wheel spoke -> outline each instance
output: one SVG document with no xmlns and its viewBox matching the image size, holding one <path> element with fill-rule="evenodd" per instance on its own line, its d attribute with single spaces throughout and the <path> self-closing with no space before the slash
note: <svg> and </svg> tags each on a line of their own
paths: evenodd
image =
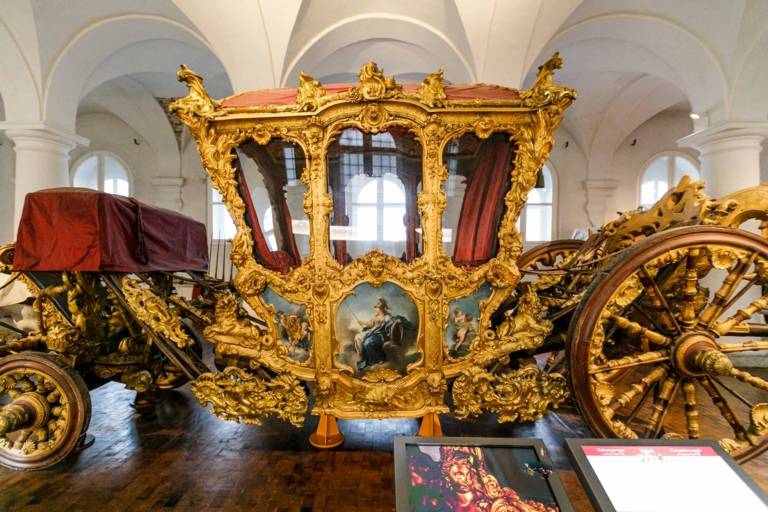
<svg viewBox="0 0 768 512">
<path fill-rule="evenodd" d="M 665 418 L 673 399 L 675 393 L 679 384 L 679 378 L 672 376 L 667 376 L 662 382 L 658 394 L 654 400 L 652 413 L 645 431 L 644 437 L 657 438 L 661 430 Z"/>
<path fill-rule="evenodd" d="M 680 322 L 683 329 L 688 330 L 692 329 L 696 323 L 696 298 L 698 294 L 698 274 L 696 268 L 696 263 L 700 254 L 700 249 L 691 249 L 686 259 L 686 266 L 682 281 L 683 285 L 682 294 L 683 296 Z"/>
<path fill-rule="evenodd" d="M 713 326 L 714 331 L 722 336 L 726 334 L 735 326 L 752 317 L 756 312 L 761 310 L 768 306 L 768 296 L 764 295 L 759 298 L 751 302 L 750 305 L 742 309 L 738 310 L 736 314 L 721 322 L 716 322 Z"/>
<path fill-rule="evenodd" d="M 730 371 L 730 375 L 740 381 L 762 390 L 768 391 L 768 381 L 744 371 L 734 368 Z"/>
<path fill-rule="evenodd" d="M 654 307 L 660 312 L 660 319 L 666 330 L 678 333 L 682 333 L 680 327 L 674 315 L 662 293 L 655 281 L 653 277 L 643 264 L 640 270 L 639 278 Z"/>
<path fill-rule="evenodd" d="M 751 341 L 731 343 L 722 343 L 718 344 L 720 352 L 727 353 L 750 351 L 768 350 L 768 341 L 761 341 L 751 340 Z"/>
<path fill-rule="evenodd" d="M 684 402 L 686 421 L 687 432 L 690 439 L 697 439 L 700 437 L 699 422 L 699 416 L 696 398 L 696 387 L 694 382 L 687 378 L 682 385 L 682 390 L 684 398 Z"/>
<path fill-rule="evenodd" d="M 631 385 L 631 387 L 613 400 L 608 406 L 606 412 L 609 417 L 631 402 L 636 396 L 645 392 L 647 388 L 666 376 L 668 372 L 666 368 L 662 367 L 656 367 L 637 382 Z"/>
<path fill-rule="evenodd" d="M 639 314 L 647 321 L 652 325 L 657 332 L 661 332 L 665 330 L 661 327 L 651 315 L 636 302 L 632 302 L 629 306 Z"/>
<path fill-rule="evenodd" d="M 652 351 L 635 355 L 631 355 L 616 359 L 606 361 L 604 364 L 596 365 L 591 365 L 589 369 L 589 374 L 596 374 L 643 365 L 656 363 L 668 360 L 670 356 L 668 351 Z"/>
<path fill-rule="evenodd" d="M 714 404 L 718 409 L 723 417 L 728 423 L 739 441 L 744 441 L 748 440 L 747 432 L 735 416 L 727 402 L 718 391 L 710 377 L 702 377 L 699 381 L 712 400 Z"/>
<path fill-rule="evenodd" d="M 715 382 L 744 404 L 751 409 L 751 408 L 755 406 L 740 394 L 724 383 L 719 379 L 715 377 L 712 377 L 713 381 Z"/>
<path fill-rule="evenodd" d="M 663 346 L 667 346 L 671 344 L 672 340 L 664 335 L 649 329 L 640 324 L 622 316 L 616 315 L 611 315 L 610 319 L 617 327 L 622 329 L 633 335 L 639 335 L 641 339 L 647 340 L 657 345 Z"/>
<path fill-rule="evenodd" d="M 714 295 L 712 300 L 700 315 L 699 323 L 709 328 L 725 310 L 731 296 L 736 289 L 739 282 L 747 271 L 758 254 L 754 253 L 745 261 L 739 261 L 728 274 L 720 287 Z"/>
</svg>

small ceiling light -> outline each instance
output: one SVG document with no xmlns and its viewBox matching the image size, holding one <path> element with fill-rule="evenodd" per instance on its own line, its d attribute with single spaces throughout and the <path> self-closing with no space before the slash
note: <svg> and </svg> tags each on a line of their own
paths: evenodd
<svg viewBox="0 0 768 512">
<path fill-rule="evenodd" d="M 700 119 L 700 115 L 696 113 L 692 112 L 690 114 L 690 118 L 694 120 L 696 120 Z"/>
</svg>

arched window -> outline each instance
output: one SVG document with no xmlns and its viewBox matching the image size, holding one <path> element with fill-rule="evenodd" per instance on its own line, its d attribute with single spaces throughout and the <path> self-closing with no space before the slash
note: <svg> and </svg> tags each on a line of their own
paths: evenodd
<svg viewBox="0 0 768 512">
<path fill-rule="evenodd" d="M 236 233 L 236 227 L 231 218 L 220 194 L 215 188 L 210 187 L 211 195 L 211 238 L 214 240 L 231 240 Z"/>
<path fill-rule="evenodd" d="M 405 214 L 405 193 L 404 186 L 394 173 L 383 173 L 380 178 L 368 177 L 363 174 L 353 177 L 348 186 L 348 191 L 351 197 L 349 203 L 351 207 L 351 225 L 361 228 L 358 237 L 362 235 L 364 240 L 397 242 L 405 240 L 405 233 L 403 229 L 403 218 Z M 383 155 L 373 155 L 373 159 Z M 375 231 L 370 228 L 376 226 Z"/>
<path fill-rule="evenodd" d="M 536 242 L 551 241 L 553 237 L 554 225 L 553 199 L 554 195 L 554 184 L 552 172 L 547 163 L 542 167 L 541 175 L 536 187 L 532 189 L 528 196 L 527 202 L 521 212 L 518 222 L 518 227 L 521 231 L 524 242 Z"/>
<path fill-rule="evenodd" d="M 651 159 L 645 167 L 641 176 L 640 191 L 640 205 L 647 207 L 653 205 L 665 194 L 670 187 L 675 185 L 686 175 L 695 180 L 699 179 L 698 165 L 689 157 L 683 153 L 668 151 Z"/>
<path fill-rule="evenodd" d="M 80 160 L 74 169 L 72 176 L 72 186 L 92 189 L 128 197 L 131 193 L 130 176 L 124 163 L 111 153 L 99 152 L 91 154 Z"/>
</svg>

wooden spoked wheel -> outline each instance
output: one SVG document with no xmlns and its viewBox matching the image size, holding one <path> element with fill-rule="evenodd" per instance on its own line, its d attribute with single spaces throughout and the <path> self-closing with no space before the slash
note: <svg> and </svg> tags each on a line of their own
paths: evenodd
<svg viewBox="0 0 768 512">
<path fill-rule="evenodd" d="M 88 390 L 81 377 L 66 365 L 64 361 L 55 355 L 33 352 L 26 352 L 8 356 L 0 359 L 0 464 L 16 470 L 34 470 L 47 468 L 61 461 L 78 446 L 88 427 L 91 415 L 91 403 Z"/>
<path fill-rule="evenodd" d="M 633 438 L 714 438 L 741 463 L 768 449 L 768 381 L 744 369 L 744 356 L 768 353 L 768 341 L 761 340 L 768 332 L 762 313 L 768 305 L 768 296 L 761 291 L 768 281 L 768 242 L 754 234 L 727 228 L 696 226 L 669 230 L 642 241 L 593 280 L 575 313 L 569 329 L 568 357 L 573 394 L 586 423 L 598 436 Z"/>
<path fill-rule="evenodd" d="M 520 270 L 543 270 L 555 268 L 557 264 L 568 258 L 580 249 L 584 243 L 582 240 L 564 239 L 541 244 L 523 253 L 518 259 L 517 265 Z"/>
</svg>

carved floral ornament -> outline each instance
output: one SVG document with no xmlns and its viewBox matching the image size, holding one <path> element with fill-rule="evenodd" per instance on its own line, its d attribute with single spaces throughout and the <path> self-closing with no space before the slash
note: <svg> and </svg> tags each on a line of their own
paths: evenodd
<svg viewBox="0 0 768 512">
<path fill-rule="evenodd" d="M 542 308 L 531 289 L 518 312 L 493 329 L 490 318 L 510 298 L 520 277 L 516 262 L 523 244 L 515 222 L 552 147 L 552 133 L 576 92 L 553 83 L 552 74 L 563 64 L 557 53 L 541 67 L 532 90 L 521 92 L 506 90 L 505 99 L 450 99 L 441 69 L 415 87 L 401 86 L 372 62 L 361 67 L 359 84 L 338 92 L 301 73 L 294 104 L 225 107 L 227 100 L 213 101 L 208 95 L 199 76 L 182 66 L 178 79 L 187 83 L 189 94 L 170 105 L 169 110 L 178 114 L 197 141 L 202 163 L 227 207 L 237 229 L 232 244 L 232 259 L 239 270 L 233 282 L 240 295 L 267 326 L 266 331 L 253 325 L 233 298 L 222 299 L 216 309 L 216 321 L 205 330 L 220 355 L 247 358 L 253 368 L 262 367 L 278 375 L 316 383 L 314 413 L 346 418 L 383 417 L 417 417 L 446 410 L 447 382 L 460 377 L 462 393 L 453 392 L 457 409 L 474 412 L 488 407 L 509 417 L 531 417 L 560 402 L 565 392 L 563 381 L 526 368 L 518 374 L 476 377 L 512 352 L 541 345 L 552 326 L 539 319 Z M 352 126 L 368 133 L 377 133 L 397 125 L 414 135 L 422 150 L 422 188 L 417 197 L 423 240 L 423 253 L 408 264 L 375 250 L 342 267 L 330 254 L 330 216 L 334 205 L 327 186 L 326 152 L 343 128 Z M 449 176 L 441 156 L 447 143 L 466 132 L 486 139 L 494 133 L 505 133 L 516 145 L 514 166 L 504 201 L 506 207 L 498 234 L 498 254 L 489 261 L 473 269 L 457 267 L 442 249 L 441 217 L 447 203 L 443 183 Z M 276 137 L 299 145 L 307 161 L 300 178 L 308 188 L 302 204 L 310 226 L 309 257 L 284 275 L 261 266 L 253 256 L 254 237 L 246 220 L 246 206 L 237 186 L 234 149 L 249 140 L 264 146 Z M 403 375 L 396 372 L 372 372 L 361 378 L 338 360 L 339 346 L 334 334 L 334 320 L 341 303 L 360 285 L 399 287 L 418 312 L 417 360 L 409 362 Z M 482 302 L 477 335 L 466 357 L 450 357 L 443 346 L 450 301 L 472 294 L 487 282 L 491 295 Z M 207 375 L 198 387 L 206 401 L 217 404 L 217 415 L 254 418 L 254 411 L 242 412 L 225 397 L 227 390 L 269 389 L 272 398 L 295 396 L 297 390 L 292 381 L 279 386 L 232 371 L 221 377 Z M 290 359 L 280 342 L 275 309 L 263 298 L 266 288 L 305 310 L 312 332 L 311 356 L 305 361 Z M 478 393 L 472 386 L 499 387 L 495 393 Z M 520 389 L 528 398 L 523 400 L 508 389 Z M 266 409 L 283 410 L 272 402 Z M 291 421 L 297 420 L 297 413 L 291 410 Z"/>
</svg>

